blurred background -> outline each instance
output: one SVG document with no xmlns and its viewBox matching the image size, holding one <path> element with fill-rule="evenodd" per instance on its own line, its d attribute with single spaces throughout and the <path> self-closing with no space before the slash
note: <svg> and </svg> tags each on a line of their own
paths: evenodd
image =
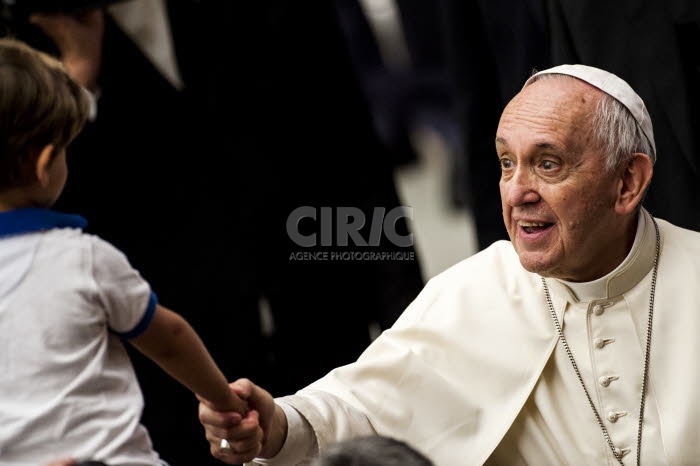
<svg viewBox="0 0 700 466">
<path fill-rule="evenodd" d="M 499 169 L 493 142 L 500 112 L 532 72 L 565 62 L 601 66 L 628 81 L 644 99 L 653 120 L 659 160 L 645 204 L 652 214 L 687 228 L 700 230 L 700 151 L 700 1 L 687 0 L 335 0 L 233 2 L 225 0 L 149 0 L 61 1 L 1 0 L 2 30 L 62 58 L 69 68 L 97 97 L 97 114 L 68 150 L 70 178 L 56 209 L 85 215 L 89 231 L 117 245 L 150 283 L 162 303 L 188 318 L 230 380 L 248 376 L 277 396 L 291 393 L 340 365 L 353 361 L 380 331 L 391 326 L 431 277 L 506 236 L 502 221 L 498 187 Z M 135 352 L 132 356 L 147 403 L 143 417 L 157 449 L 173 466 L 219 464 L 210 458 L 192 395 Z M 382 235 L 377 245 L 322 244 L 302 249 L 287 234 L 287 217 L 297 207 L 330 208 L 336 219 L 338 207 L 357 207 L 367 220 L 358 233 L 369 239 L 374 208 L 412 207 L 413 219 L 401 218 L 395 224 L 398 234 L 413 233 L 413 246 L 400 248 Z M 289 260 L 297 252 L 414 252 L 416 260 L 321 261 Z M 51 34 L 27 20 L 32 12 L 71 15 L 74 25 Z M 321 217 L 297 223 L 302 235 L 319 234 Z M 103 13 L 101 24 L 86 13 L 96 8 Z"/>
</svg>

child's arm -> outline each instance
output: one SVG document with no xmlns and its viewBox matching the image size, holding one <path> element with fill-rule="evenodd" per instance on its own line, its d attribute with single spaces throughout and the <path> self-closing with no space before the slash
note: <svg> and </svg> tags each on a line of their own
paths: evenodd
<svg viewBox="0 0 700 466">
<path fill-rule="evenodd" d="M 236 411 L 244 417 L 248 410 L 247 403 L 242 400 L 230 389 L 226 379 L 212 358 L 194 329 L 180 315 L 158 304 L 151 322 L 145 332 L 129 341 L 141 352 L 155 362 L 165 371 L 197 395 L 209 401 L 221 411 Z"/>
</svg>

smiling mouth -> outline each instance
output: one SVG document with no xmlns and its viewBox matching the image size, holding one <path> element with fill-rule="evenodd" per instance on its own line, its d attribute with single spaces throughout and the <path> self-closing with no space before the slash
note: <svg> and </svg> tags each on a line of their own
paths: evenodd
<svg viewBox="0 0 700 466">
<path fill-rule="evenodd" d="M 521 221 L 517 223 L 527 234 L 531 234 L 540 232 L 547 229 L 553 225 L 552 223 L 534 222 L 529 222 Z"/>
</svg>

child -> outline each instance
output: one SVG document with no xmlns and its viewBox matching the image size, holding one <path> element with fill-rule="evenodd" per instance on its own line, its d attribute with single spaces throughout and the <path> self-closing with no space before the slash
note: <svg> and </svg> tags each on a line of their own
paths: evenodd
<svg viewBox="0 0 700 466">
<path fill-rule="evenodd" d="M 65 457 L 102 461 L 112 466 L 165 464 L 153 449 L 146 429 L 139 423 L 143 402 L 138 382 L 121 339 L 125 339 L 198 396 L 224 410 L 246 413 L 247 405 L 230 390 L 226 380 L 197 335 L 182 317 L 158 304 L 154 292 L 121 252 L 100 238 L 81 232 L 86 223 L 81 217 L 48 211 L 61 193 L 67 176 L 66 147 L 82 128 L 90 109 L 86 92 L 70 79 L 58 61 L 16 40 L 0 38 L 0 336 L 0 466 L 37 466 Z"/>
</svg>

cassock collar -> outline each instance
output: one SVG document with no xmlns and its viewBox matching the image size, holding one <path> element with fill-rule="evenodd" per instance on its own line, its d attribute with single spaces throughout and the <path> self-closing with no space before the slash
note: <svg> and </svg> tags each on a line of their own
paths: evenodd
<svg viewBox="0 0 700 466">
<path fill-rule="evenodd" d="M 646 276 L 653 266 L 655 250 L 655 231 L 651 217 L 645 209 L 641 209 L 638 218 L 638 224 L 634 242 L 628 255 L 617 268 L 605 276 L 590 282 L 572 282 L 556 279 L 547 280 L 554 294 L 568 296 L 568 301 L 577 302 L 587 302 L 595 300 L 614 298 L 630 290 Z"/>
<path fill-rule="evenodd" d="M 23 208 L 0 213 L 0 238 L 15 235 L 34 232 L 56 228 L 75 228 L 82 229 L 87 225 L 87 221 L 81 216 L 61 213 L 41 208 Z"/>
</svg>

